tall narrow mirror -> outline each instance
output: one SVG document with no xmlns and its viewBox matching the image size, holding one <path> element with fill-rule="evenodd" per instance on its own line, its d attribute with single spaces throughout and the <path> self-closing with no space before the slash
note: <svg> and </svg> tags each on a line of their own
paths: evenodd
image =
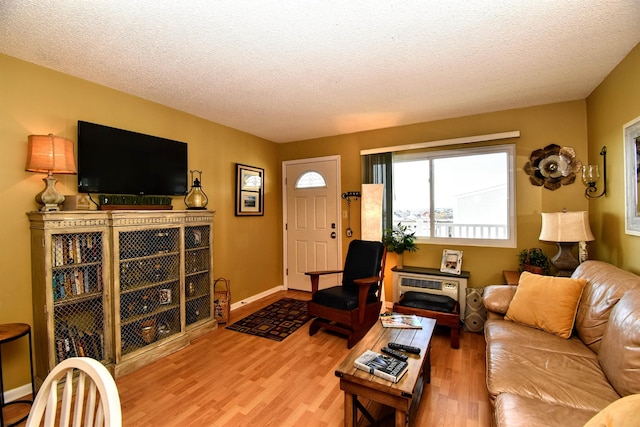
<svg viewBox="0 0 640 427">
<path fill-rule="evenodd" d="M 640 116 L 632 121 L 624 125 L 624 144 L 625 166 L 625 189 L 626 211 L 625 230 L 627 234 L 636 235 L 640 236 L 640 204 L 639 206 L 640 195 Z"/>
</svg>

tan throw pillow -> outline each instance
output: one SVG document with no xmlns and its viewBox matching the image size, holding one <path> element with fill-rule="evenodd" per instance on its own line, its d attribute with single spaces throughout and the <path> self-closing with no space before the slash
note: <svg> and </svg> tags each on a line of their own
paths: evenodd
<svg viewBox="0 0 640 427">
<path fill-rule="evenodd" d="M 617 400 L 607 406 L 586 423 L 583 427 L 637 427 L 640 423 L 640 394 L 633 394 Z"/>
<path fill-rule="evenodd" d="M 537 275 L 525 271 L 521 274 L 516 292 L 505 315 L 505 319 L 550 332 L 563 338 L 567 338 L 571 336 L 578 305 L 586 280 L 548 276 Z"/>
</svg>

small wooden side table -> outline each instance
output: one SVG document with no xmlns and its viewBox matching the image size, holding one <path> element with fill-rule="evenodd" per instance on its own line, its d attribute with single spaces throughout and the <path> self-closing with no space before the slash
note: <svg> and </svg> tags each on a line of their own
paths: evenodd
<svg viewBox="0 0 640 427">
<path fill-rule="evenodd" d="M 6 403 L 4 399 L 4 389 L 2 369 L 1 350 L 0 353 L 0 427 L 11 427 L 16 425 L 28 418 L 28 412 L 25 416 L 13 423 L 5 426 L 4 421 L 4 407 L 9 405 L 22 403 L 31 405 L 35 396 L 33 361 L 31 334 L 31 329 L 28 324 L 20 323 L 13 323 L 9 324 L 0 324 L 0 345 L 10 342 L 28 335 L 29 345 L 30 369 L 31 378 L 32 396 L 32 400 L 17 400 Z"/>
</svg>

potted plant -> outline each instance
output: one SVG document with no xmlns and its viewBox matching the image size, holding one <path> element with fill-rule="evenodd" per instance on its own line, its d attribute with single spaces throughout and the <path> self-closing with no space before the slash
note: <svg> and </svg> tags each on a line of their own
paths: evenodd
<svg viewBox="0 0 640 427">
<path fill-rule="evenodd" d="M 519 272 L 526 271 L 538 274 L 544 274 L 548 275 L 550 272 L 550 268 L 551 264 L 549 259 L 545 253 L 539 248 L 533 248 L 529 249 L 524 249 L 518 253 L 519 265 Z"/>
<path fill-rule="evenodd" d="M 396 268 L 403 268 L 403 253 L 406 251 L 412 252 L 417 251 L 418 247 L 415 241 L 415 231 L 409 230 L 408 226 L 399 224 L 392 229 L 388 229 L 384 231 L 382 242 L 389 252 L 393 252 L 397 254 Z"/>
</svg>

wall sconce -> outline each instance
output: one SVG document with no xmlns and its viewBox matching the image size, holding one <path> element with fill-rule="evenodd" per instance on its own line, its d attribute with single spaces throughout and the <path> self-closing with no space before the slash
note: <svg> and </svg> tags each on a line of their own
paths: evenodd
<svg viewBox="0 0 640 427">
<path fill-rule="evenodd" d="M 584 165 L 582 168 L 582 175 L 583 181 L 586 187 L 585 194 L 585 198 L 598 198 L 604 196 L 606 193 L 606 146 L 603 146 L 599 154 L 603 157 L 603 180 L 602 194 L 596 195 L 597 191 L 596 185 L 600 177 L 598 165 Z"/>
<path fill-rule="evenodd" d="M 353 233 L 353 231 L 350 226 L 350 211 L 351 199 L 357 200 L 361 197 L 361 193 L 356 191 L 352 191 L 350 192 L 342 193 L 342 198 L 347 200 L 348 205 L 347 212 L 347 223 L 346 236 L 348 237 L 352 237 Z"/>
<path fill-rule="evenodd" d="M 573 247 L 579 242 L 585 242 L 595 240 L 589 225 L 588 212 L 584 211 L 572 212 L 564 212 L 542 213 L 542 225 L 539 240 L 543 241 L 556 242 L 559 250 L 557 254 L 551 259 L 551 262 L 558 270 L 557 276 L 570 276 L 578 266 L 579 262 L 572 253 Z"/>
<path fill-rule="evenodd" d="M 64 195 L 58 192 L 55 187 L 57 181 L 53 176 L 54 173 L 61 174 L 77 174 L 74 157 L 73 142 L 65 138 L 50 134 L 48 135 L 32 135 L 28 136 L 28 150 L 26 168 L 27 171 L 48 173 L 47 177 L 43 179 L 45 185 L 45 189 L 36 195 L 35 199 L 41 206 L 40 211 L 60 211 L 59 205 L 63 203 L 65 199 Z"/>
<path fill-rule="evenodd" d="M 201 179 L 202 171 L 198 170 L 190 170 L 191 178 L 193 183 L 191 188 L 189 192 L 185 195 L 184 201 L 186 206 L 188 210 L 205 210 L 208 203 L 208 198 L 202 189 L 201 184 Z M 194 178 L 194 173 L 198 173 L 199 178 Z"/>
</svg>

